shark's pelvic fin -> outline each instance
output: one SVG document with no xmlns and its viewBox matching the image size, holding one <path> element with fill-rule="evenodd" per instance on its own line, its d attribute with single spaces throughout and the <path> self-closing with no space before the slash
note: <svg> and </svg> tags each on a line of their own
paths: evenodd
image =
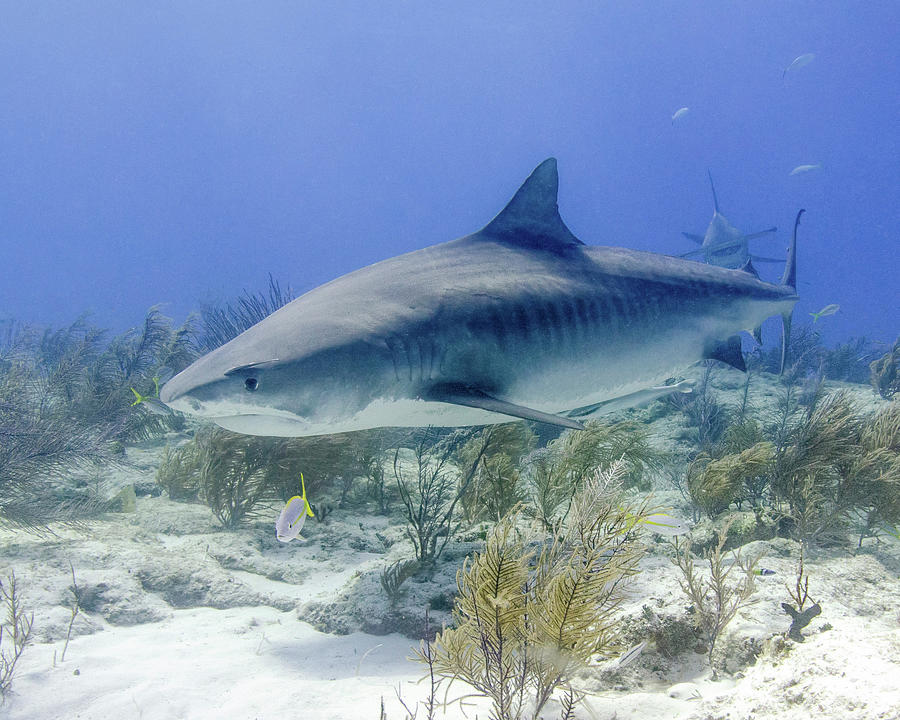
<svg viewBox="0 0 900 720">
<path fill-rule="evenodd" d="M 539 165 L 525 181 L 508 204 L 480 233 L 486 237 L 514 245 L 559 253 L 584 244 L 572 234 L 560 217 L 557 204 L 558 180 L 556 158 L 549 158 Z"/>
<path fill-rule="evenodd" d="M 537 421 L 569 428 L 583 430 L 585 425 L 577 421 L 561 416 L 543 412 L 511 403 L 495 398 L 478 388 L 457 384 L 447 384 L 434 385 L 423 397 L 428 400 L 477 408 L 518 418 Z"/>
<path fill-rule="evenodd" d="M 739 335 L 735 335 L 722 342 L 713 344 L 708 347 L 704 355 L 704 359 L 711 359 L 720 361 L 743 372 L 746 372 L 746 367 L 741 349 L 741 339 Z"/>
<path fill-rule="evenodd" d="M 796 217 L 790 246 L 789 247 L 785 269 L 781 284 L 791 289 L 796 289 L 796 253 L 797 233 L 801 217 L 806 209 L 800 209 Z M 781 361 L 780 374 L 783 374 L 786 365 L 788 361 L 788 349 L 792 317 L 792 309 L 782 314 L 782 322 L 783 328 Z"/>
</svg>

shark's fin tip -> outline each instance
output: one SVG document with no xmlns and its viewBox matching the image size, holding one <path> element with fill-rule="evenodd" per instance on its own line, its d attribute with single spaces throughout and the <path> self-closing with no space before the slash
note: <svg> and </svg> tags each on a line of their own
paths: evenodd
<svg viewBox="0 0 900 720">
<path fill-rule="evenodd" d="M 525 181 L 502 211 L 479 232 L 486 237 L 520 247 L 545 250 L 559 253 L 571 248 L 583 245 L 571 232 L 560 217 L 557 204 L 558 188 L 557 160 L 552 157 L 542 162 Z"/>
</svg>

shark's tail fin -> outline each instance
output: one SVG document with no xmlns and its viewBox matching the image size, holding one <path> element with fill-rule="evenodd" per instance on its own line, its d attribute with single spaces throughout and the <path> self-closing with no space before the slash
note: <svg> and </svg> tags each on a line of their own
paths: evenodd
<svg viewBox="0 0 900 720">
<path fill-rule="evenodd" d="M 796 217 L 791 242 L 788 252 L 784 274 L 782 278 L 781 284 L 795 291 L 796 289 L 796 252 L 797 232 L 802 214 L 805 212 L 805 209 L 800 209 Z M 792 317 L 792 309 L 782 313 L 783 329 L 781 363 L 780 373 L 783 373 L 788 360 L 788 349 Z"/>
<path fill-rule="evenodd" d="M 708 175 L 710 182 L 714 203 L 714 209 L 718 214 L 719 209 L 716 191 L 714 185 L 713 179 L 710 171 L 708 168 Z"/>
</svg>

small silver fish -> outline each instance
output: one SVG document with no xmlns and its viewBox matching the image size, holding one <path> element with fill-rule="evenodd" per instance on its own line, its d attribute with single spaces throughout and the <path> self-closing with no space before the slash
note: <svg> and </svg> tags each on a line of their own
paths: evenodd
<svg viewBox="0 0 900 720">
<path fill-rule="evenodd" d="M 839 311 L 840 307 L 838 304 L 828 304 L 819 311 L 818 312 L 808 313 L 814 318 L 813 323 L 817 322 L 820 317 L 824 317 L 836 314 Z"/>
<path fill-rule="evenodd" d="M 671 119 L 673 125 L 677 120 L 678 120 L 688 114 L 690 110 L 687 106 L 679 108 L 672 116 Z"/>
<path fill-rule="evenodd" d="M 294 496 L 288 500 L 275 523 L 277 541 L 285 543 L 297 538 L 303 526 L 307 516 L 314 518 L 314 514 L 307 500 L 304 479 L 301 472 L 301 480 L 302 496 Z"/>
<path fill-rule="evenodd" d="M 796 167 L 788 174 L 791 176 L 793 176 L 806 173 L 811 171 L 818 170 L 822 168 L 822 163 L 816 163 L 814 164 L 803 164 Z"/>
<path fill-rule="evenodd" d="M 784 80 L 788 72 L 797 69 L 801 68 L 811 63 L 815 58 L 815 54 L 811 53 L 805 53 L 795 58 L 783 71 L 783 80 Z"/>
<path fill-rule="evenodd" d="M 615 668 L 621 668 L 626 666 L 638 658 L 647 644 L 646 640 L 632 647 L 612 662 Z"/>
</svg>

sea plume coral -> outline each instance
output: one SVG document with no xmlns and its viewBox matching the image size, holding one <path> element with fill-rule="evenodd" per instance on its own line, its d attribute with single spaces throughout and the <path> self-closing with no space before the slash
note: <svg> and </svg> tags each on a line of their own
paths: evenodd
<svg viewBox="0 0 900 720">
<path fill-rule="evenodd" d="M 484 551 L 468 558 L 457 575 L 458 594 L 454 609 L 454 626 L 438 634 L 428 657 L 418 656 L 442 678 L 463 680 L 492 701 L 492 716 L 498 720 L 517 720 L 525 715 L 537 719 L 555 690 L 562 689 L 571 708 L 579 697 L 571 683 L 574 672 L 595 655 L 607 656 L 615 650 L 610 634 L 622 580 L 634 573 L 642 551 L 636 529 L 647 508 L 627 505 L 619 493 L 624 466 L 618 462 L 607 474 L 599 473 L 583 484 L 574 498 L 566 531 L 533 547 L 519 531 L 520 512 L 512 512 L 502 519 L 488 536 Z"/>
</svg>

